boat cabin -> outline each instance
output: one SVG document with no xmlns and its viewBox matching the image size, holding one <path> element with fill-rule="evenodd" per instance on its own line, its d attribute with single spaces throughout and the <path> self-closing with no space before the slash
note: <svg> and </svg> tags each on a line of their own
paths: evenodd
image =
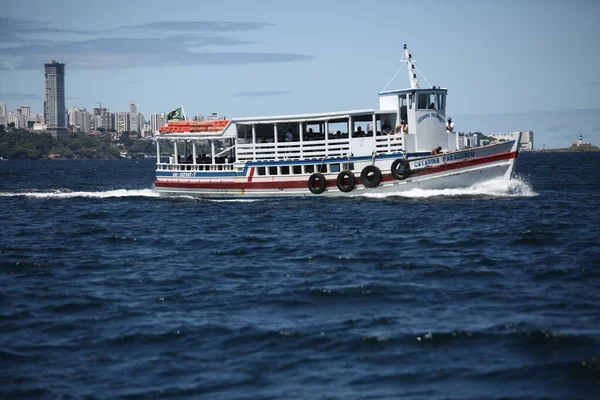
<svg viewBox="0 0 600 400">
<path fill-rule="evenodd" d="M 408 133 L 405 137 L 404 150 L 410 153 L 424 152 L 440 146 L 447 150 L 455 150 L 454 134 L 448 135 L 446 131 L 446 101 L 447 89 L 435 87 L 427 89 L 412 88 L 408 89 L 379 92 L 380 110 L 393 111 L 395 120 L 408 124 Z"/>
</svg>

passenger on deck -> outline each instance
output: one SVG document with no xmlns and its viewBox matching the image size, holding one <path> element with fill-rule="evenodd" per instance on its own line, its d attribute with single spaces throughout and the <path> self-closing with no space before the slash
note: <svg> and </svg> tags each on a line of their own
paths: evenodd
<svg viewBox="0 0 600 400">
<path fill-rule="evenodd" d="M 441 154 L 442 148 L 443 147 L 439 146 L 438 147 L 433 149 L 431 153 L 432 155 L 436 155 Z"/>
<path fill-rule="evenodd" d="M 435 109 L 435 105 L 433 102 L 431 104 L 430 102 L 429 109 Z"/>
<path fill-rule="evenodd" d="M 291 131 L 292 130 L 288 130 L 286 134 L 285 135 L 285 141 L 288 142 L 292 142 L 293 140 L 293 135 Z"/>
<path fill-rule="evenodd" d="M 355 137 L 360 137 L 364 136 L 364 132 L 360 126 L 358 126 L 356 132 L 354 134 Z"/>
<path fill-rule="evenodd" d="M 382 132 L 386 135 L 388 135 L 392 133 L 392 129 L 387 120 L 384 120 L 384 124 L 382 126 Z"/>
<path fill-rule="evenodd" d="M 404 133 L 408 133 L 408 125 L 406 121 L 407 120 L 402 120 L 402 130 Z"/>
<path fill-rule="evenodd" d="M 448 132 L 453 132 L 454 124 L 452 121 L 452 118 L 448 118 L 447 123 L 447 127 L 446 125 L 447 131 Z"/>
</svg>

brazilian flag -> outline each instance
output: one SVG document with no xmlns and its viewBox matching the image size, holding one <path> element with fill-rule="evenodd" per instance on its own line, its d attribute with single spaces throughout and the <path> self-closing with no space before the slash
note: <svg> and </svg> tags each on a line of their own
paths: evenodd
<svg viewBox="0 0 600 400">
<path fill-rule="evenodd" d="M 181 107 L 173 111 L 168 114 L 167 119 L 168 120 L 182 120 L 184 119 L 182 109 Z"/>
</svg>

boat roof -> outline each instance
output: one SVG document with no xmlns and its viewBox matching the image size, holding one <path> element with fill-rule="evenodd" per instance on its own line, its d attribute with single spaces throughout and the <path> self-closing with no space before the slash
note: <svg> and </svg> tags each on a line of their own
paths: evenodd
<svg viewBox="0 0 600 400">
<path fill-rule="evenodd" d="M 347 120 L 350 116 L 354 117 L 359 116 L 371 116 L 374 114 L 395 114 L 395 111 L 385 110 L 362 109 L 360 110 L 354 110 L 333 112 L 323 113 L 303 114 L 272 116 L 252 117 L 232 118 L 230 122 L 243 124 L 246 123 L 258 123 L 269 124 L 281 122 L 300 122 L 323 121 L 333 121 L 338 120 L 342 121 Z"/>
<path fill-rule="evenodd" d="M 379 96 L 385 95 L 389 95 L 393 94 L 398 95 L 403 94 L 423 92 L 439 94 L 443 94 L 447 93 L 448 88 L 435 87 L 430 88 L 420 88 L 412 89 L 414 88 L 398 89 L 378 92 Z"/>
<path fill-rule="evenodd" d="M 396 110 L 384 110 L 362 109 L 360 110 L 353 110 L 333 112 L 305 114 L 298 114 L 275 116 L 249 117 L 231 118 L 229 124 L 222 131 L 216 132 L 196 132 L 198 133 L 185 132 L 159 133 L 154 139 L 163 140 L 176 139 L 180 140 L 201 139 L 220 139 L 228 137 L 236 137 L 224 132 L 233 124 L 271 124 L 289 122 L 313 122 L 326 121 L 334 123 L 347 121 L 350 116 L 365 121 L 371 121 L 372 115 L 396 114 Z M 366 118 L 360 119 L 360 117 L 370 117 Z"/>
</svg>

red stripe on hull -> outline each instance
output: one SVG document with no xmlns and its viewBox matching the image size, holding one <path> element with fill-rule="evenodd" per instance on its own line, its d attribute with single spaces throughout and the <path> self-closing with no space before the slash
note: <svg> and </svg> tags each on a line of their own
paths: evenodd
<svg viewBox="0 0 600 400">
<path fill-rule="evenodd" d="M 240 190 L 265 189 L 308 189 L 307 180 L 261 182 L 251 181 L 254 169 L 253 167 L 247 182 L 175 182 L 155 181 L 155 187 L 162 188 L 203 189 Z M 433 167 L 427 167 L 421 170 L 417 170 L 410 178 L 417 177 L 469 167 L 516 158 L 517 153 L 512 152 L 489 156 L 476 158 Z M 382 178 L 382 183 L 396 180 L 391 174 L 385 174 Z M 336 179 L 331 179 L 327 181 L 327 187 L 337 187 Z M 356 178 L 356 184 L 361 184 L 360 176 Z"/>
<path fill-rule="evenodd" d="M 489 156 L 465 160 L 454 163 L 448 164 L 443 164 L 439 166 L 433 167 L 427 167 L 424 169 L 419 171 L 410 177 L 416 176 L 420 176 L 452 170 L 462 168 L 500 161 L 516 158 L 517 154 L 515 151 L 511 153 L 505 153 Z"/>
</svg>

